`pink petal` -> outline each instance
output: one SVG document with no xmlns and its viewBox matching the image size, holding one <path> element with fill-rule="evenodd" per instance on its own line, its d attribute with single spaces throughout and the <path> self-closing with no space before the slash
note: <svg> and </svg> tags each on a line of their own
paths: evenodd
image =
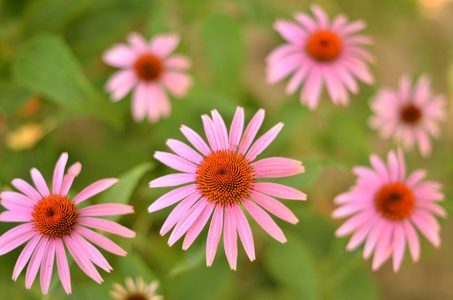
<svg viewBox="0 0 453 300">
<path fill-rule="evenodd" d="M 177 72 L 166 71 L 162 76 L 162 80 L 166 87 L 170 92 L 174 96 L 179 98 L 184 97 L 186 96 L 189 88 L 192 84 L 192 79 L 189 75 Z"/>
<path fill-rule="evenodd" d="M 16 262 L 13 272 L 13 276 L 12 278 L 15 282 L 29 260 L 36 247 L 38 243 L 41 239 L 42 235 L 36 234 L 26 245 L 22 251 Z"/>
<path fill-rule="evenodd" d="M 405 74 L 401 76 L 398 89 L 400 98 L 402 101 L 407 102 L 411 96 L 410 94 L 411 86 L 410 80 L 408 75 L 406 74 Z"/>
<path fill-rule="evenodd" d="M 118 245 L 108 238 L 96 232 L 84 227 L 79 226 L 75 226 L 74 230 L 84 237 L 89 241 L 95 244 L 105 250 L 117 255 L 122 256 L 126 256 L 127 252 L 120 247 Z"/>
<path fill-rule="evenodd" d="M 211 152 L 210 148 L 208 146 L 202 138 L 194 131 L 190 128 L 184 125 L 182 125 L 180 129 L 181 131 L 190 143 L 200 152 L 205 156 L 208 156 Z"/>
<path fill-rule="evenodd" d="M 398 161 L 399 175 L 400 175 L 398 180 L 402 182 L 404 182 L 406 177 L 406 169 L 404 156 L 402 151 L 401 148 L 398 148 L 397 153 L 398 157 Z"/>
<path fill-rule="evenodd" d="M 212 202 L 208 202 L 203 211 L 200 215 L 199 217 L 188 230 L 183 243 L 183 250 L 187 250 L 196 238 L 197 238 L 201 231 L 205 226 L 215 207 L 215 204 Z"/>
<path fill-rule="evenodd" d="M 321 72 L 319 68 L 313 68 L 306 81 L 303 87 L 301 94 L 301 103 L 303 104 L 308 103 L 309 109 L 314 110 L 317 106 L 321 94 L 322 84 L 322 76 Z"/>
<path fill-rule="evenodd" d="M 307 59 L 299 66 L 299 68 L 290 79 L 287 86 L 285 90 L 285 93 L 291 95 L 297 90 L 310 72 L 310 71 L 313 67 L 311 61 Z"/>
<path fill-rule="evenodd" d="M 339 207 L 332 212 L 332 218 L 336 219 L 340 218 L 344 218 L 355 214 L 362 211 L 372 209 L 374 208 L 374 203 L 370 203 L 369 201 L 359 201 L 344 205 L 340 207 Z"/>
<path fill-rule="evenodd" d="M 28 183 L 21 179 L 13 179 L 12 181 L 12 185 L 17 189 L 32 199 L 36 201 L 38 201 L 42 199 L 42 196 L 38 193 L 34 187 L 33 187 Z"/>
<path fill-rule="evenodd" d="M 231 269 L 236 270 L 237 260 L 237 243 L 236 222 L 235 217 L 232 211 L 232 206 L 225 206 L 225 212 L 224 235 L 224 247 L 226 256 Z"/>
<path fill-rule="evenodd" d="M 364 211 L 350 218 L 337 229 L 335 233 L 335 236 L 340 237 L 350 234 L 362 225 L 369 221 L 372 217 L 376 215 L 375 211 Z"/>
<path fill-rule="evenodd" d="M 420 256 L 420 242 L 417 234 L 412 224 L 407 220 L 403 220 L 403 225 L 406 237 L 407 237 L 408 245 L 412 258 L 414 262 L 418 261 Z"/>
<path fill-rule="evenodd" d="M 254 184 L 254 189 L 257 191 L 273 196 L 285 199 L 296 200 L 306 200 L 306 195 L 300 191 L 290 187 L 280 184 L 268 182 L 258 182 Z"/>
<path fill-rule="evenodd" d="M 366 260 L 372 254 L 375 247 L 382 232 L 389 229 L 386 227 L 390 226 L 388 222 L 382 218 L 381 218 L 377 220 L 375 224 L 371 229 L 366 241 L 364 249 L 363 256 Z"/>
<path fill-rule="evenodd" d="M 171 54 L 178 45 L 180 40 L 179 36 L 175 34 L 169 34 L 165 35 L 158 35 L 154 37 L 151 41 L 150 50 L 151 53 L 156 55 L 161 58 L 164 58 Z"/>
<path fill-rule="evenodd" d="M 167 95 L 161 87 L 154 83 L 152 83 L 147 86 L 148 90 L 148 119 L 152 122 L 157 122 L 160 117 L 166 117 L 170 114 L 171 108 L 170 101 Z"/>
<path fill-rule="evenodd" d="M 272 157 L 270 158 L 266 158 L 256 161 L 250 165 L 255 169 L 255 178 L 274 178 L 291 176 L 302 173 L 305 171 L 304 167 L 302 166 L 302 162 L 296 160 L 280 157 Z"/>
<path fill-rule="evenodd" d="M 394 227 L 393 244 L 393 268 L 394 272 L 398 272 L 398 271 L 400 267 L 404 256 L 405 248 L 405 234 L 403 226 L 401 222 L 397 222 Z"/>
<path fill-rule="evenodd" d="M 133 207 L 129 205 L 116 203 L 105 203 L 107 204 L 102 204 L 92 205 L 87 207 L 81 208 L 78 212 L 79 216 L 84 216 L 82 217 L 91 216 L 103 216 L 120 215 L 134 213 Z"/>
<path fill-rule="evenodd" d="M 316 5 L 313 5 L 312 4 L 311 9 L 317 20 L 320 28 L 323 29 L 325 29 L 329 27 L 329 19 L 325 12 L 320 6 Z"/>
<path fill-rule="evenodd" d="M 39 243 L 38 244 L 30 260 L 26 273 L 25 285 L 27 289 L 30 289 L 35 279 L 44 256 L 47 245 L 47 244 L 49 240 L 47 237 L 43 237 Z"/>
<path fill-rule="evenodd" d="M 197 189 L 195 184 L 191 184 L 193 185 L 184 186 L 173 190 L 165 194 L 159 198 L 152 204 L 149 206 L 148 211 L 150 213 L 164 208 L 169 206 L 179 201 L 184 198 L 193 194 Z"/>
<path fill-rule="evenodd" d="M 201 195 L 197 192 L 197 193 L 192 194 L 178 204 L 171 212 L 162 226 L 162 227 L 159 234 L 164 235 L 174 227 L 178 221 L 179 222 L 186 212 L 194 205 L 196 201 L 200 199 Z M 199 201 L 204 201 L 203 199 Z"/>
<path fill-rule="evenodd" d="M 298 221 L 297 217 L 284 205 L 279 201 L 271 197 L 264 194 L 259 193 L 255 191 L 251 191 L 249 197 L 271 213 L 280 218 L 284 220 L 293 224 L 296 224 Z"/>
<path fill-rule="evenodd" d="M 2 204 L 3 206 L 4 204 L 5 203 L 9 203 L 22 206 L 33 208 L 37 203 L 36 201 L 30 198 L 29 197 L 19 193 L 11 191 L 4 191 L 0 193 L 0 196 Z"/>
<path fill-rule="evenodd" d="M 371 155 L 370 156 L 370 161 L 373 167 L 376 171 L 380 179 L 383 183 L 388 183 L 389 181 L 389 179 L 386 166 L 383 162 L 377 155 L 373 154 Z"/>
<path fill-rule="evenodd" d="M 130 34 L 129 34 L 127 38 L 128 42 L 130 43 L 137 54 L 144 54 L 148 52 L 148 48 L 146 40 L 139 34 L 134 32 Z"/>
<path fill-rule="evenodd" d="M 195 222 L 199 218 L 203 211 L 207 207 L 208 202 L 203 199 L 196 203 L 188 210 L 185 213 L 180 219 L 176 225 L 174 230 L 172 232 L 168 241 L 168 244 L 171 246 L 183 236 Z"/>
<path fill-rule="evenodd" d="M 245 154 L 251 144 L 263 122 L 265 114 L 264 110 L 260 109 L 254 116 L 251 120 L 246 129 L 244 133 L 240 142 L 238 152 L 241 154 Z"/>
<path fill-rule="evenodd" d="M 29 240 L 37 234 L 31 223 L 26 223 L 17 226 L 9 230 L 0 237 L 0 255 L 3 255 L 9 252 L 18 247 Z"/>
<path fill-rule="evenodd" d="M 246 157 L 249 161 L 253 161 L 256 157 L 270 145 L 279 133 L 283 127 L 283 123 L 279 123 L 273 127 L 263 135 L 259 138 L 256 141 L 251 147 L 249 151 L 247 152 Z"/>
<path fill-rule="evenodd" d="M 132 97 L 132 101 L 131 105 L 132 113 L 135 122 L 139 122 L 143 120 L 147 114 L 149 108 L 149 100 L 148 85 L 146 82 L 142 82 L 140 81 L 134 91 Z"/>
<path fill-rule="evenodd" d="M 61 189 L 64 173 L 65 167 L 68 159 L 68 155 L 67 153 L 63 153 L 60 157 L 55 167 L 53 178 L 53 182 L 52 193 L 55 194 L 59 194 Z"/>
<path fill-rule="evenodd" d="M 276 240 L 282 243 L 286 243 L 286 238 L 281 230 L 278 226 L 268 214 L 262 209 L 257 205 L 248 199 L 244 199 L 243 203 L 247 210 L 250 214 L 261 227 Z"/>
<path fill-rule="evenodd" d="M 244 111 L 242 107 L 237 107 L 233 120 L 231 124 L 229 136 L 229 145 L 231 150 L 237 150 L 238 148 L 243 129 L 244 125 Z"/>
<path fill-rule="evenodd" d="M 190 161 L 198 165 L 202 162 L 203 158 L 200 154 L 195 151 L 189 146 L 181 141 L 172 139 L 168 139 L 166 143 L 170 149 L 178 155 L 185 159 Z"/>
<path fill-rule="evenodd" d="M 78 224 L 97 229 L 112 233 L 121 236 L 130 238 L 135 237 L 135 232 L 115 222 L 108 220 L 101 219 L 88 217 L 78 218 Z"/>
<path fill-rule="evenodd" d="M 255 260 L 255 249 L 254 245 L 252 232 L 248 221 L 245 215 L 239 205 L 232 205 L 230 213 L 234 216 L 238 233 L 241 241 L 248 256 L 251 262 Z"/>
<path fill-rule="evenodd" d="M 389 257 L 391 253 L 392 247 L 391 239 L 393 232 L 393 223 L 389 223 L 386 227 L 381 230 L 381 233 L 377 242 L 376 243 L 376 248 L 375 253 L 373 259 L 372 267 L 373 271 L 375 271 L 380 268 L 380 267 Z"/>
<path fill-rule="evenodd" d="M 268 65 L 266 72 L 266 83 L 273 84 L 285 78 L 291 74 L 295 72 L 295 70 L 299 68 L 302 64 L 304 60 L 304 56 L 300 53 L 294 53 L 277 61 L 272 64 Z"/>
<path fill-rule="evenodd" d="M 106 92 L 112 93 L 111 96 L 112 101 L 116 102 L 124 98 L 138 82 L 137 76 L 134 70 L 131 70 L 122 70 L 115 73 L 108 81 L 105 86 Z"/>
<path fill-rule="evenodd" d="M 437 229 L 438 225 L 436 220 L 435 225 L 427 219 L 422 217 L 421 215 L 415 215 L 415 212 L 411 217 L 411 219 L 414 224 L 418 229 L 436 248 L 440 246 L 441 241 L 440 240 L 439 233 Z"/>
<path fill-rule="evenodd" d="M 212 120 L 211 120 L 209 116 L 205 114 L 206 115 L 202 115 L 202 120 L 206 137 L 212 150 L 214 151 L 221 150 L 220 147 L 220 143 L 219 138 L 217 135 L 215 127 Z"/>
<path fill-rule="evenodd" d="M 46 295 L 48 292 L 52 276 L 54 262 L 55 254 L 55 239 L 50 239 L 41 264 L 40 280 L 41 284 L 41 288 L 43 295 Z"/>
<path fill-rule="evenodd" d="M 214 128 L 217 133 L 216 135 L 217 135 L 219 142 L 220 149 L 226 150 L 229 149 L 228 134 L 227 128 L 225 124 L 223 119 L 217 110 L 212 110 L 211 113 L 212 118 L 214 126 Z"/>
<path fill-rule="evenodd" d="M 78 161 L 70 167 L 67 174 L 64 176 L 61 189 L 60 192 L 61 195 L 67 195 L 72 185 L 74 178 L 78 176 L 81 170 L 81 165 Z"/>
<path fill-rule="evenodd" d="M 98 194 L 112 186 L 114 184 L 118 182 L 119 180 L 115 178 L 110 178 L 106 179 L 103 179 L 95 182 L 84 189 L 77 195 L 74 197 L 73 202 L 76 205 L 84 201 L 89 198 L 93 197 L 93 196 Z"/>
<path fill-rule="evenodd" d="M 0 215 L 0 221 L 3 222 L 31 222 L 33 218 L 32 215 L 32 211 L 30 208 L 30 211 L 19 213 L 15 211 L 3 211 Z"/>
<path fill-rule="evenodd" d="M 294 16 L 294 18 L 310 32 L 315 32 L 319 28 L 317 23 L 310 17 L 307 14 L 303 13 L 296 13 Z"/>
<path fill-rule="evenodd" d="M 431 142 L 429 138 L 427 133 L 421 129 L 416 129 L 417 143 L 421 154 L 425 157 L 429 156 L 431 153 Z"/>
<path fill-rule="evenodd" d="M 405 182 L 410 188 L 412 188 L 420 182 L 426 175 L 426 171 L 424 170 L 418 169 L 420 170 L 416 170 L 409 175 Z"/>
<path fill-rule="evenodd" d="M 160 177 L 150 182 L 149 186 L 152 188 L 159 187 L 167 187 L 176 186 L 192 182 L 195 182 L 197 175 L 195 174 L 179 173 L 175 173 L 177 174 L 171 174 Z"/>
<path fill-rule="evenodd" d="M 350 23 L 341 30 L 341 34 L 345 36 L 347 36 L 355 33 L 364 29 L 366 26 L 365 22 L 361 20 L 357 20 Z"/>
<path fill-rule="evenodd" d="M 81 251 L 82 256 L 84 251 L 84 256 L 85 256 L 92 262 L 107 272 L 109 272 L 114 269 L 109 265 L 109 263 L 108 262 L 98 249 L 89 243 L 75 231 L 71 232 L 71 237 Z"/>
<path fill-rule="evenodd" d="M 304 39 L 306 38 L 307 34 L 303 29 L 294 23 L 293 22 L 278 20 L 274 23 L 274 29 L 278 32 L 279 32 L 282 37 L 290 43 L 299 46 L 301 46 Z"/>
<path fill-rule="evenodd" d="M 387 159 L 388 166 L 389 180 L 390 182 L 394 182 L 398 181 L 399 177 L 399 172 L 398 167 L 399 169 L 398 161 L 396 155 L 394 151 L 389 151 Z"/>
<path fill-rule="evenodd" d="M 123 44 L 117 44 L 111 48 L 104 53 L 102 57 L 103 61 L 107 64 L 114 67 L 123 68 L 129 68 L 133 66 L 137 59 L 136 54 L 127 46 Z"/>
<path fill-rule="evenodd" d="M 55 240 L 56 248 L 56 257 L 58 273 L 60 278 L 60 280 L 67 294 L 71 294 L 71 290 L 70 273 L 67 259 L 63 242 L 60 238 Z"/>
<path fill-rule="evenodd" d="M 221 236 L 223 224 L 223 206 L 216 206 L 211 223 L 208 233 L 207 239 L 206 250 L 206 260 L 207 266 L 211 266 L 215 257 L 219 241 Z"/>
<path fill-rule="evenodd" d="M 370 230 L 374 225 L 377 219 L 378 220 L 379 219 L 379 215 L 375 213 L 375 214 L 366 221 L 366 223 L 361 225 L 354 233 L 348 243 L 346 247 L 347 250 L 351 251 L 355 249 L 364 241 L 368 234 Z"/>
<path fill-rule="evenodd" d="M 283 44 L 274 49 L 266 58 L 265 60 L 268 65 L 271 65 L 282 59 L 287 56 L 296 52 L 300 52 L 300 47 L 292 44 Z"/>
<path fill-rule="evenodd" d="M 175 54 L 177 55 L 173 55 L 164 61 L 164 66 L 166 69 L 178 71 L 183 71 L 188 69 L 192 66 L 190 59 L 189 60 L 186 56 Z"/>
<path fill-rule="evenodd" d="M 416 204 L 417 208 L 423 209 L 424 210 L 428 212 L 445 218 L 447 215 L 446 211 L 441 207 L 438 205 L 434 203 L 426 202 L 422 201 L 418 201 Z"/>
<path fill-rule="evenodd" d="M 44 197 L 50 196 L 50 192 L 47 186 L 47 184 L 41 173 L 36 168 L 32 168 L 30 174 L 31 172 L 31 176 L 34 183 L 41 195 Z"/>
<path fill-rule="evenodd" d="M 183 172 L 195 174 L 197 170 L 197 166 L 190 162 L 176 155 L 170 153 L 158 151 L 156 151 L 154 155 L 154 159 L 155 158 L 164 164 L 176 170 Z"/>
</svg>

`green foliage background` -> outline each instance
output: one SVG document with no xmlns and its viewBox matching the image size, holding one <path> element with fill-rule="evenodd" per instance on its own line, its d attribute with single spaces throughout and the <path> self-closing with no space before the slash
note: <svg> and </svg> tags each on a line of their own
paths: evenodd
<svg viewBox="0 0 453 300">
<path fill-rule="evenodd" d="M 361 258 L 361 248 L 351 253 L 345 251 L 347 238 L 335 239 L 333 233 L 340 223 L 330 219 L 334 196 L 348 189 L 355 179 L 350 170 L 356 164 L 368 165 L 368 156 L 372 151 L 383 156 L 395 145 L 390 141 L 381 141 L 366 123 L 371 113 L 368 104 L 377 87 L 384 85 L 395 86 L 400 75 L 405 72 L 415 76 L 425 72 L 432 76 L 434 91 L 448 94 L 451 83 L 451 43 L 453 32 L 448 24 L 453 14 L 453 7 L 448 1 L 435 9 L 428 1 L 402 0 L 331 0 L 315 1 L 326 9 L 331 17 L 343 12 L 353 19 L 364 19 L 369 26 L 364 32 L 374 38 L 375 44 L 369 48 L 376 58 L 373 70 L 377 80 L 376 87 L 361 85 L 359 95 L 353 97 L 350 107 L 334 107 L 325 94 L 317 111 L 310 112 L 299 104 L 297 94 L 290 97 L 284 95 L 285 82 L 269 87 L 264 80 L 264 59 L 273 48 L 283 42 L 271 26 L 277 18 L 290 19 L 295 11 L 308 11 L 311 2 L 303 0 L 189 0 L 88 0 L 72 1 L 50 0 L 0 0 L 0 189 L 7 190 L 13 177 L 30 180 L 29 169 L 37 167 L 46 178 L 51 178 L 55 162 L 62 152 L 68 152 L 70 163 L 81 161 L 83 168 L 72 189 L 73 195 L 95 180 L 108 177 L 120 177 L 121 183 L 93 199 L 90 203 L 119 202 L 133 204 L 136 213 L 116 220 L 137 232 L 137 237 L 131 240 L 113 237 L 129 253 L 127 257 L 119 257 L 103 252 L 114 269 L 111 273 L 101 273 L 105 281 L 101 286 L 93 282 L 73 263 L 71 270 L 73 295 L 66 295 L 55 273 L 49 297 L 42 297 L 38 278 L 30 291 L 25 289 L 23 273 L 15 284 L 11 280 L 12 270 L 22 247 L 0 258 L 0 299 L 107 299 L 112 282 L 123 282 L 125 276 L 142 275 L 148 282 L 156 278 L 162 283 L 158 291 L 168 299 L 240 299 L 255 300 L 278 299 L 436 299 L 453 297 L 450 286 L 453 279 L 453 222 L 441 219 L 443 246 L 435 250 L 423 237 L 421 262 L 413 264 L 407 256 L 400 272 L 394 275 L 389 262 L 375 274 L 370 271 L 370 263 Z M 201 133 L 202 127 L 200 115 L 217 108 L 229 124 L 237 105 L 245 107 L 247 121 L 262 106 L 267 114 L 260 134 L 281 120 L 286 125 L 277 139 L 265 152 L 266 156 L 285 156 L 302 160 L 306 168 L 306 173 L 279 181 L 308 193 L 307 202 L 286 201 L 301 221 L 296 226 L 278 221 L 288 239 L 287 244 L 278 244 L 251 220 L 258 260 L 250 263 L 240 245 L 238 268 L 236 272 L 229 270 L 221 244 L 212 268 L 205 267 L 206 229 L 188 251 L 182 251 L 180 242 L 170 248 L 166 243 L 169 236 L 161 237 L 158 232 L 170 208 L 149 215 L 146 208 L 167 190 L 147 188 L 149 181 L 171 171 L 153 159 L 154 150 L 167 150 L 164 142 L 169 138 L 185 140 L 178 128 L 182 123 Z M 137 31 L 149 39 L 153 34 L 172 32 L 182 35 L 177 52 L 192 58 L 194 84 L 186 98 L 172 101 L 171 117 L 156 124 L 132 122 L 129 97 L 113 105 L 102 87 L 115 70 L 102 63 L 101 54 L 114 43 L 123 42 L 130 31 Z M 407 154 L 408 169 L 426 168 L 430 179 L 442 182 L 447 196 L 444 206 L 450 214 L 453 209 L 451 180 L 453 172 L 451 120 L 443 124 L 443 138 L 434 142 L 434 154 L 425 160 L 415 150 Z M 8 146 L 8 137 L 29 122 L 38 124 L 46 134 L 28 149 L 17 151 Z M 40 98 L 37 109 L 27 110 L 27 103 Z M 0 234 L 11 228 L 15 224 L 0 224 Z"/>
</svg>

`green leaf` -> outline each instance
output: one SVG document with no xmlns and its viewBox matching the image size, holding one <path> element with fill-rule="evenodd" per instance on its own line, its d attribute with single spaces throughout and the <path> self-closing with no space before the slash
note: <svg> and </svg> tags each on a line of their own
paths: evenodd
<svg viewBox="0 0 453 300">
<path fill-rule="evenodd" d="M 41 35 L 30 40 L 25 43 L 24 48 L 18 55 L 13 64 L 13 77 L 16 82 L 36 93 L 44 96 L 55 103 L 75 112 L 80 113 L 84 113 L 98 116 L 109 123 L 118 127 L 122 125 L 122 121 L 108 100 L 99 94 L 93 87 L 83 73 L 82 68 L 66 43 L 62 38 L 56 35 Z"/>
<path fill-rule="evenodd" d="M 264 254 L 264 260 L 265 266 L 271 276 L 281 284 L 289 289 L 295 295 L 297 299 L 317 299 L 316 284 L 317 284 L 316 275 L 314 271 L 313 260 L 306 245 L 296 236 L 286 233 L 288 242 L 284 244 L 276 243 L 270 243 L 267 248 Z"/>
<path fill-rule="evenodd" d="M 103 203 L 112 203 L 110 202 L 126 204 L 129 203 L 130 198 L 133 192 L 139 181 L 143 176 L 147 172 L 151 169 L 153 165 L 149 162 L 142 164 L 135 167 L 120 176 L 119 177 L 119 182 L 103 193 L 100 202 Z M 120 216 L 111 216 L 112 220 L 117 220 Z"/>
<path fill-rule="evenodd" d="M 215 84 L 224 90 L 229 92 L 235 94 L 239 86 L 242 66 L 244 49 L 241 34 L 241 27 L 237 21 L 225 15 L 219 14 L 211 14 L 203 22 L 200 33 L 208 64 L 212 69 L 214 76 Z"/>
</svg>

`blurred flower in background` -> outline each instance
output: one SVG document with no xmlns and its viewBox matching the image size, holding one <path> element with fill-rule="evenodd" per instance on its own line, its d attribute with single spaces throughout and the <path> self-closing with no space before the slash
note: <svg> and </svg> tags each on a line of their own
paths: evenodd
<svg viewBox="0 0 453 300">
<path fill-rule="evenodd" d="M 430 83 L 430 78 L 426 75 L 421 75 L 412 89 L 410 80 L 407 75 L 403 75 L 400 79 L 398 89 L 384 88 L 380 89 L 377 94 L 371 101 L 370 106 L 376 114 L 368 120 L 371 127 L 378 130 L 382 138 L 388 138 L 393 135 L 394 139 L 401 144 L 407 149 L 411 150 L 416 142 L 421 154 L 425 157 L 430 155 L 432 151 L 431 146 L 430 135 L 436 138 L 440 136 L 439 122 L 445 120 L 446 116 L 446 100 L 444 95 L 433 95 L 431 91 Z"/>
<path fill-rule="evenodd" d="M 266 70 L 268 83 L 275 83 L 292 74 L 286 89 L 286 94 L 292 94 L 303 84 L 300 97 L 301 104 L 307 104 L 311 111 L 317 107 L 324 83 L 329 96 L 334 104 L 349 105 L 348 90 L 355 94 L 359 89 L 356 78 L 368 84 L 372 84 L 374 80 L 365 61 L 372 61 L 372 56 L 361 46 L 373 43 L 371 38 L 356 33 L 365 28 L 365 24 L 362 20 L 349 23 L 345 15 L 339 15 L 330 23 L 328 17 L 323 9 L 315 4 L 311 8 L 315 19 L 304 13 L 296 13 L 295 18 L 298 23 L 280 20 L 275 22 L 274 27 L 288 43 L 280 46 L 273 50 L 266 60 L 267 64 Z"/>
<path fill-rule="evenodd" d="M 98 283 L 103 281 L 94 264 L 109 272 L 113 269 L 99 250 L 89 243 L 89 241 L 110 252 L 118 255 L 125 256 L 126 252 L 111 240 L 96 232 L 85 227 L 90 227 L 126 237 L 135 237 L 135 232 L 112 221 L 92 217 L 101 216 L 121 215 L 133 213 L 133 208 L 129 205 L 112 203 L 93 205 L 82 208 L 77 207 L 80 203 L 105 190 L 119 181 L 113 178 L 99 180 L 84 189 L 71 200 L 68 194 L 74 179 L 81 172 L 81 164 L 77 162 L 69 168 L 68 173 L 64 174 L 65 168 L 68 158 L 68 153 L 62 153 L 55 167 L 51 193 L 45 180 L 39 171 L 33 167 L 31 171 L 31 176 L 36 189 L 24 180 L 20 179 L 14 179 L 11 184 L 21 192 L 5 191 L 0 194 L 1 203 L 7 210 L 0 214 L 0 222 L 24 222 L 3 234 L 0 238 L 0 255 L 3 255 L 28 242 L 20 254 L 13 271 L 13 280 L 16 280 L 29 261 L 25 281 L 26 288 L 30 289 L 39 270 L 42 294 L 47 294 L 52 276 L 54 260 L 56 255 L 57 267 L 59 276 L 66 293 L 71 294 L 70 273 L 64 245 L 65 244 L 74 260 L 86 274 Z"/>
<path fill-rule="evenodd" d="M 137 277 L 135 281 L 130 277 L 125 278 L 125 287 L 117 283 L 112 284 L 114 289 L 110 291 L 110 295 L 113 299 L 122 300 L 162 300 L 164 299 L 161 295 L 156 295 L 155 293 L 159 285 L 159 281 L 155 280 L 148 284 L 144 281 L 142 277 Z"/>
<path fill-rule="evenodd" d="M 128 37 L 129 45 L 117 44 L 103 54 L 104 63 L 123 70 L 116 72 L 107 83 L 105 88 L 111 95 L 112 101 L 118 101 L 123 98 L 135 87 L 132 97 L 132 114 L 135 121 L 142 121 L 146 116 L 152 122 L 157 122 L 160 117 L 167 117 L 171 110 L 171 105 L 165 90 L 174 96 L 179 98 L 185 96 L 192 82 L 191 77 L 184 72 L 191 67 L 191 62 L 187 57 L 180 55 L 170 55 L 178 45 L 180 38 L 177 34 L 157 35 L 148 43 L 139 33 L 131 33 Z"/>
<path fill-rule="evenodd" d="M 172 211 L 159 232 L 163 235 L 175 227 L 168 241 L 170 247 L 186 233 L 183 245 L 184 251 L 190 246 L 203 229 L 209 218 L 213 214 L 207 240 L 206 253 L 207 266 L 211 266 L 215 256 L 223 228 L 223 236 L 225 252 L 231 268 L 235 270 L 237 261 L 237 233 L 251 262 L 255 259 L 255 250 L 251 228 L 241 207 L 242 205 L 262 228 L 278 241 L 285 243 L 286 239 L 281 229 L 259 205 L 278 217 L 294 224 L 299 221 L 289 209 L 273 197 L 296 200 L 306 200 L 306 195 L 298 190 L 281 184 L 266 182 L 256 182 L 256 179 L 265 178 L 288 177 L 305 171 L 300 161 L 279 157 L 266 158 L 253 162 L 259 154 L 269 146 L 284 126 L 280 122 L 252 143 L 264 119 L 264 110 L 259 110 L 252 119 L 243 133 L 244 121 L 244 110 L 238 106 L 231 125 L 229 135 L 225 124 L 219 113 L 214 109 L 211 114 L 212 118 L 207 115 L 202 116 L 204 128 L 210 146 L 193 130 L 183 125 L 180 130 L 190 142 L 202 155 L 180 141 L 169 139 L 166 144 L 177 154 L 156 151 L 154 157 L 166 165 L 183 173 L 166 175 L 150 182 L 150 187 L 166 187 L 192 183 L 167 193 L 155 201 L 149 208 L 150 213 L 181 201 Z"/>
<path fill-rule="evenodd" d="M 446 211 L 435 202 L 444 200 L 444 195 L 440 192 L 442 184 L 432 181 L 422 181 L 426 174 L 425 170 L 418 169 L 406 177 L 406 167 L 402 151 L 398 149 L 398 157 L 393 150 L 388 153 L 387 166 L 375 153 L 369 157 L 373 168 L 369 168 L 360 166 L 354 167 L 353 172 L 358 176 L 356 185 L 348 191 L 335 197 L 334 202 L 341 206 L 331 213 L 334 218 L 350 217 L 336 232 L 337 237 L 341 237 L 354 232 L 347 246 L 347 250 L 354 250 L 366 240 L 363 255 L 366 259 L 374 252 L 372 269 L 377 270 L 389 257 L 393 255 L 393 269 L 396 273 L 400 269 L 407 242 L 413 261 L 418 261 L 420 254 L 420 243 L 415 227 L 436 247 L 440 247 L 440 226 L 434 215 L 446 217 Z"/>
</svg>

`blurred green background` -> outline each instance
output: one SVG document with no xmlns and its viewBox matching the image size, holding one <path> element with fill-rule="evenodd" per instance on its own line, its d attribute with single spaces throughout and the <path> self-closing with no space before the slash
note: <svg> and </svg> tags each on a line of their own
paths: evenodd
<svg viewBox="0 0 453 300">
<path fill-rule="evenodd" d="M 73 295 L 66 295 L 54 271 L 50 295 L 43 299 L 107 299 L 112 282 L 123 283 L 124 277 L 142 275 L 148 282 L 156 278 L 162 283 L 157 291 L 167 299 L 239 299 L 256 300 L 281 299 L 451 299 L 453 276 L 453 221 L 442 219 L 442 248 L 436 249 L 422 237 L 422 260 L 414 265 L 406 254 L 400 273 L 394 274 L 388 261 L 378 272 L 372 272 L 370 262 L 362 259 L 362 247 L 351 253 L 344 251 L 348 238 L 336 239 L 332 233 L 343 222 L 330 219 L 334 196 L 347 190 L 355 181 L 350 169 L 356 164 L 369 165 L 368 156 L 372 151 L 382 156 L 395 146 L 390 140 L 382 141 L 366 124 L 371 112 L 368 105 L 370 97 L 383 85 L 395 87 L 401 74 L 407 72 L 414 78 L 425 72 L 432 77 L 434 92 L 449 94 L 452 84 L 453 0 L 328 0 L 320 1 L 286 0 L 245 0 L 227 1 L 205 0 L 92 0 L 67 1 L 55 0 L 0 0 L 0 190 L 11 189 L 10 180 L 18 177 L 30 181 L 29 170 L 35 166 L 50 180 L 57 157 L 63 152 L 69 152 L 69 163 L 81 161 L 83 168 L 72 189 L 73 195 L 95 180 L 108 177 L 122 177 L 121 185 L 90 200 L 90 204 L 105 202 L 127 202 L 134 206 L 136 213 L 119 219 L 120 223 L 136 231 L 136 239 L 112 238 L 129 252 L 128 257 L 116 257 L 103 251 L 114 270 L 110 273 L 100 272 L 105 281 L 101 286 L 90 279 L 74 264 L 71 269 Z M 188 251 L 182 251 L 180 242 L 170 248 L 167 244 L 168 235 L 162 238 L 158 232 L 171 208 L 148 215 L 147 207 L 168 189 L 148 189 L 148 182 L 171 171 L 152 158 L 155 150 L 169 151 L 164 142 L 169 138 L 185 140 L 179 129 L 181 123 L 201 132 L 202 126 L 200 115 L 216 107 L 229 125 L 237 105 L 244 106 L 247 120 L 261 107 L 266 108 L 267 115 L 260 134 L 281 120 L 285 125 L 281 133 L 263 155 L 289 157 L 302 160 L 307 173 L 278 181 L 297 188 L 308 194 L 307 202 L 285 201 L 301 221 L 296 226 L 278 220 L 289 241 L 280 245 L 251 220 L 258 260 L 249 262 L 241 245 L 237 272 L 229 270 L 221 241 L 213 267 L 205 267 L 206 228 Z M 284 95 L 285 81 L 272 87 L 265 84 L 264 58 L 283 41 L 271 26 L 276 19 L 291 19 L 295 11 L 307 12 L 311 3 L 320 4 L 331 17 L 343 12 L 353 19 L 364 19 L 369 26 L 363 32 L 373 37 L 375 43 L 369 48 L 377 60 L 372 67 L 377 82 L 375 87 L 362 85 L 359 95 L 353 96 L 350 107 L 334 107 L 325 94 L 318 109 L 312 113 L 298 103 L 298 94 L 290 97 Z M 176 52 L 192 58 L 194 84 L 185 100 L 173 100 L 171 117 L 156 124 L 132 122 L 129 96 L 115 105 L 109 101 L 102 87 L 115 70 L 102 63 L 101 54 L 114 43 L 123 42 L 130 31 L 137 31 L 148 39 L 157 33 L 179 33 L 182 40 Z M 443 138 L 434 142 L 433 156 L 423 160 L 416 149 L 406 155 L 409 170 L 423 168 L 428 170 L 429 178 L 443 183 L 446 195 L 445 208 L 452 213 L 453 135 L 451 120 L 443 124 Z M 29 292 L 24 286 L 24 273 L 15 284 L 10 278 L 21 248 L 0 257 L 0 299 L 42 299 L 38 278 Z M 1 234 L 16 224 L 0 224 Z"/>
</svg>

